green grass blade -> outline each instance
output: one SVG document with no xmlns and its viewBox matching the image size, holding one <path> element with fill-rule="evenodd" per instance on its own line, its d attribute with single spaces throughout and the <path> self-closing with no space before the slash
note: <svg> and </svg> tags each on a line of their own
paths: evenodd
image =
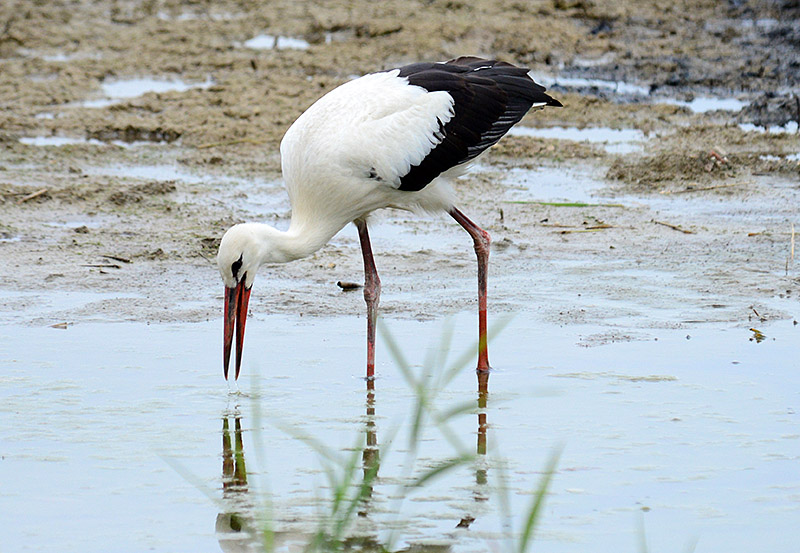
<svg viewBox="0 0 800 553">
<path fill-rule="evenodd" d="M 506 465 L 504 460 L 497 458 L 494 463 L 495 470 L 498 482 L 497 487 L 497 494 L 499 503 L 501 518 L 505 536 L 508 541 L 513 537 L 513 528 L 511 510 L 511 504 L 509 494 L 509 482 L 507 474 Z M 508 551 L 512 551 L 512 547 L 508 547 Z"/>
<path fill-rule="evenodd" d="M 180 462 L 176 459 L 165 454 L 158 453 L 159 457 L 186 481 L 194 487 L 214 503 L 219 508 L 223 510 L 227 507 L 222 500 L 218 497 L 214 490 L 210 488 L 198 477 L 188 469 Z"/>
<path fill-rule="evenodd" d="M 648 549 L 647 539 L 644 520 L 644 516 L 640 513 L 638 529 L 637 536 L 639 540 L 639 553 L 648 553 L 649 547 Z"/>
<path fill-rule="evenodd" d="M 410 365 L 403 354 L 402 350 L 381 318 L 379 317 L 377 321 L 378 329 L 390 353 L 405 379 L 411 388 L 416 390 L 419 386 L 419 384 L 411 372 Z"/>
<path fill-rule="evenodd" d="M 436 465 L 424 473 L 412 482 L 408 487 L 421 487 L 429 481 L 453 469 L 464 465 L 465 464 L 473 462 L 476 458 L 476 454 L 465 454 L 442 462 Z"/>
<path fill-rule="evenodd" d="M 457 375 L 466 367 L 476 354 L 477 349 L 477 345 L 469 348 L 460 355 L 456 359 L 445 371 L 441 384 L 441 388 L 447 387 Z M 503 314 L 490 327 L 487 333 L 487 343 L 491 342 L 513 319 L 513 315 L 509 314 Z"/>
<path fill-rule="evenodd" d="M 335 465 L 344 465 L 344 459 L 333 449 L 328 447 L 316 438 L 305 433 L 285 421 L 276 420 L 271 423 L 277 428 L 291 437 L 305 444 L 323 458 Z"/>
<path fill-rule="evenodd" d="M 358 508 L 369 496 L 372 490 L 373 483 L 377 478 L 379 467 L 379 462 L 368 467 L 361 482 L 358 487 L 355 495 L 349 502 L 347 510 L 342 518 L 349 524 L 357 513 Z"/>
<path fill-rule="evenodd" d="M 697 545 L 699 541 L 699 537 L 697 536 L 692 536 L 687 543 L 686 552 L 689 553 L 694 553 L 696 549 Z"/>
<path fill-rule="evenodd" d="M 455 417 L 465 414 L 475 414 L 479 410 L 474 399 L 469 401 L 456 404 L 453 406 L 442 412 L 437 412 L 435 419 L 436 419 L 437 423 L 440 422 L 444 423 Z"/>
<path fill-rule="evenodd" d="M 452 317 L 450 317 L 445 320 L 438 349 L 439 354 L 436 359 L 432 367 L 438 370 L 441 376 L 443 366 L 445 367 L 452 345 L 452 341 L 454 334 L 454 321 Z M 437 385 L 438 389 L 442 387 L 441 381 Z"/>
<path fill-rule="evenodd" d="M 518 552 L 525 553 L 529 546 L 533 537 L 535 528 L 552 478 L 561 453 L 561 448 L 557 448 L 551 455 L 543 476 L 535 493 L 533 499 L 523 526 L 523 530 L 520 538 Z"/>
</svg>

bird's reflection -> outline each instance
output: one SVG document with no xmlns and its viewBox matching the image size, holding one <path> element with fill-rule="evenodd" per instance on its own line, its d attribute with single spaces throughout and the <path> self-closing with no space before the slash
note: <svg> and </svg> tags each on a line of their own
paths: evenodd
<svg viewBox="0 0 800 553">
<path fill-rule="evenodd" d="M 227 412 L 222 416 L 222 489 L 223 503 L 228 507 L 217 515 L 215 527 L 221 550 L 226 553 L 240 553 L 258 551 L 262 545 L 256 528 L 254 503 L 250 496 L 245 456 L 241 414 L 237 411 Z M 488 500 L 488 470 L 486 461 L 488 425 L 487 414 L 489 372 L 477 371 L 477 432 L 475 480 L 473 495 L 475 507 L 469 510 L 456 525 L 457 528 L 468 528 L 483 509 L 477 506 Z M 373 488 L 380 465 L 380 455 L 376 417 L 376 392 L 374 380 L 367 380 L 363 429 L 365 439 L 362 460 L 365 490 L 358 512 L 359 517 L 368 517 L 372 506 Z M 291 543 L 299 544 L 313 536 L 294 532 L 274 532 L 272 545 Z M 345 548 L 363 548 L 366 544 L 380 548 L 380 542 L 372 535 L 348 539 L 344 544 Z M 450 546 L 436 546 L 435 551 L 448 551 Z"/>
<path fill-rule="evenodd" d="M 252 525 L 252 504 L 249 498 L 246 467 L 244 453 L 241 415 L 237 412 L 223 415 L 222 422 L 222 475 L 223 503 L 231 509 L 217 514 L 215 529 L 222 551 L 226 553 L 239 553 L 253 550 L 253 546 L 257 538 L 254 532 L 250 529 Z M 232 421 L 234 429 L 232 437 L 230 427 Z"/>
<path fill-rule="evenodd" d="M 233 416 L 234 426 L 234 441 L 231 440 L 228 418 L 222 418 L 223 466 L 223 474 L 222 479 L 224 495 L 232 493 L 247 493 L 247 474 L 244 456 L 243 445 L 241 416 L 237 414 Z"/>
<path fill-rule="evenodd" d="M 362 455 L 363 476 L 364 482 L 368 484 L 366 488 L 361 508 L 358 513 L 361 517 L 367 517 L 370 502 L 373 492 L 373 483 L 376 478 L 380 465 L 380 459 L 377 433 L 375 401 L 375 383 L 374 379 L 366 379 L 366 398 L 365 405 L 366 409 L 365 426 L 365 446 Z"/>
<path fill-rule="evenodd" d="M 487 414 L 488 397 L 489 395 L 488 389 L 489 371 L 476 371 L 478 382 L 478 420 L 477 443 L 476 453 L 480 456 L 485 456 L 487 452 L 487 431 L 488 427 Z M 476 471 L 476 484 L 480 485 L 484 485 L 488 482 L 486 465 L 482 464 Z M 487 498 L 482 496 L 481 501 Z"/>
<path fill-rule="evenodd" d="M 476 503 L 483 503 L 489 499 L 488 486 L 488 471 L 486 459 L 488 422 L 487 411 L 489 393 L 488 389 L 489 371 L 476 371 L 478 387 L 477 404 L 478 408 L 477 434 L 475 480 L 476 485 L 473 492 L 473 497 Z M 459 528 L 467 528 L 477 519 L 474 513 L 466 513 L 455 527 Z"/>
</svg>

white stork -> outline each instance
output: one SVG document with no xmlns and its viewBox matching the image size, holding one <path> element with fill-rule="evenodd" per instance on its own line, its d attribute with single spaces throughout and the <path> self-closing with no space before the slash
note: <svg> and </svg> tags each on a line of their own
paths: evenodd
<svg viewBox="0 0 800 553">
<path fill-rule="evenodd" d="M 418 63 L 365 75 L 342 85 L 321 97 L 290 126 L 280 145 L 282 171 L 292 208 L 291 222 L 287 232 L 259 223 L 237 224 L 224 233 L 216 260 L 225 286 L 223 365 L 227 380 L 234 329 L 237 343 L 235 377 L 239 376 L 248 302 L 255 277 L 260 265 L 290 262 L 313 254 L 351 221 L 358 229 L 365 269 L 364 297 L 367 305 L 367 378 L 374 378 L 375 325 L 380 293 L 380 282 L 373 258 L 367 227 L 368 214 L 383 207 L 417 211 L 446 211 L 471 235 L 478 262 L 479 312 L 478 371 L 488 371 L 486 305 L 487 271 L 490 236 L 457 209 L 449 179 L 464 172 L 465 166 L 497 141 L 531 109 L 562 105 L 530 78 L 528 70 L 500 61 L 469 57 L 461 57 L 442 63 Z"/>
</svg>

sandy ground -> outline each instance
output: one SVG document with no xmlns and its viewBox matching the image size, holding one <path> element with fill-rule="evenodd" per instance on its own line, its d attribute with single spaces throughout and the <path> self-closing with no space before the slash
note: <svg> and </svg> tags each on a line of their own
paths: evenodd
<svg viewBox="0 0 800 553">
<path fill-rule="evenodd" d="M 534 311 L 543 319 L 560 323 L 605 322 L 612 328 L 621 316 L 641 328 L 709 321 L 749 324 L 753 318 L 800 317 L 784 300 L 800 295 L 800 268 L 792 256 L 793 224 L 800 230 L 800 139 L 796 133 L 772 133 L 739 124 L 782 125 L 798 121 L 800 103 L 792 93 L 800 88 L 800 6 L 794 1 L 621 2 L 606 0 L 365 2 L 340 0 L 317 5 L 287 0 L 264 2 L 151 0 L 110 2 L 4 2 L 0 9 L 0 307 L 4 319 L 33 324 L 71 323 L 95 318 L 194 322 L 219 317 L 222 288 L 212 262 L 221 233 L 233 223 L 251 219 L 287 225 L 289 205 L 281 188 L 277 146 L 287 126 L 320 95 L 357 74 L 412 62 L 475 54 L 527 65 L 541 80 L 571 78 L 619 80 L 627 86 L 555 85 L 549 89 L 566 107 L 529 114 L 522 126 L 637 129 L 646 134 L 640 146 L 619 153 L 590 142 L 517 136 L 507 137 L 481 160 L 479 169 L 457 183 L 463 210 L 488 229 L 494 238 L 490 284 L 491 310 Z M 377 216 L 376 224 L 398 229 L 374 240 L 384 287 L 383 311 L 394 316 L 429 318 L 474 306 L 474 259 L 468 238 L 451 222 L 391 212 Z M 311 258 L 262 272 L 252 301 L 253 312 L 358 313 L 364 308 L 360 294 L 339 291 L 336 281 L 362 281 L 360 258 L 352 226 Z M 602 183 L 602 196 L 584 206 L 510 202 L 509 171 L 544 167 L 564 174 L 565 186 L 578 175 Z M 102 102 L 113 82 L 147 77 L 186 85 L 181 89 Z M 251 49 L 244 42 L 262 33 L 305 40 L 308 48 Z M 685 103 L 702 96 L 740 99 L 744 110 L 693 112 Z M 76 307 L 35 297 L 41 291 L 103 292 Z M 44 146 L 22 140 L 40 137 L 74 139 L 70 144 Z M 610 340 L 628 332 L 611 329 Z"/>
</svg>

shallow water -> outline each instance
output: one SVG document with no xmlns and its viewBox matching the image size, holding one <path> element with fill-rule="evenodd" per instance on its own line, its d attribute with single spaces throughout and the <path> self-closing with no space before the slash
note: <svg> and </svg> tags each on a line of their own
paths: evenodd
<svg viewBox="0 0 800 553">
<path fill-rule="evenodd" d="M 650 88 L 645 86 L 637 85 L 621 81 L 616 81 L 600 79 L 595 79 L 564 77 L 534 76 L 535 81 L 548 88 L 552 87 L 575 88 L 594 88 L 604 90 L 612 91 L 619 94 L 625 95 L 646 96 L 650 94 Z"/>
<path fill-rule="evenodd" d="M 704 113 L 717 110 L 736 112 L 740 111 L 749 103 L 735 98 L 726 98 L 702 96 L 698 96 L 690 101 L 686 101 L 667 99 L 663 100 L 663 103 L 685 106 L 695 113 Z"/>
<path fill-rule="evenodd" d="M 596 172 L 586 167 L 577 166 L 568 170 L 544 166 L 533 169 L 523 168 L 513 168 L 507 171 L 503 183 L 507 190 L 506 197 L 508 202 L 580 203 L 634 207 L 646 206 L 656 214 L 684 217 L 688 214 L 693 215 L 712 216 L 721 221 L 728 220 L 750 221 L 754 225 L 778 224 L 785 227 L 798 215 L 796 206 L 800 204 L 800 188 L 792 179 L 770 178 L 747 184 L 751 192 L 746 196 L 735 195 L 721 196 L 683 193 L 685 189 L 670 193 L 637 195 L 616 193 Z M 785 159 L 792 160 L 797 156 L 790 154 Z"/>
<path fill-rule="evenodd" d="M 763 155 L 759 156 L 761 159 L 769 161 L 779 161 L 783 160 L 790 161 L 800 161 L 800 152 L 795 154 L 789 154 L 784 156 L 768 155 Z"/>
<path fill-rule="evenodd" d="M 528 136 L 540 138 L 567 140 L 603 144 L 608 153 L 621 153 L 642 152 L 645 136 L 642 131 L 635 129 L 615 129 L 604 127 L 579 128 L 573 127 L 553 127 L 539 128 L 518 126 L 512 128 L 508 134 L 512 136 Z"/>
<path fill-rule="evenodd" d="M 739 124 L 740 129 L 747 132 L 752 132 L 776 134 L 793 134 L 798 132 L 798 123 L 794 121 L 789 121 L 785 126 L 771 126 L 767 128 L 757 126 L 749 123 Z"/>
<path fill-rule="evenodd" d="M 717 110 L 735 112 L 740 111 L 749 103 L 737 98 L 713 96 L 697 96 L 690 100 L 682 100 L 659 96 L 652 96 L 650 87 L 632 84 L 628 82 L 597 79 L 540 76 L 532 75 L 537 82 L 549 88 L 554 87 L 559 87 L 567 89 L 590 89 L 611 92 L 621 96 L 631 96 L 639 98 L 648 98 L 654 103 L 663 103 L 683 106 L 695 113 L 704 113 Z"/>
<path fill-rule="evenodd" d="M 580 168 L 571 169 L 567 171 L 561 168 L 545 167 L 540 167 L 535 169 L 519 168 L 513 168 L 507 171 L 503 184 L 507 187 L 508 191 L 506 195 L 509 201 L 568 202 L 575 202 L 588 203 L 597 202 L 601 191 L 607 186 L 603 181 L 595 178 L 591 171 Z"/>
<path fill-rule="evenodd" d="M 91 167 L 87 168 L 87 174 L 104 175 L 146 180 L 172 180 L 184 182 L 188 184 L 195 184 L 203 182 L 203 177 L 188 172 L 175 165 L 168 165 L 164 164 L 156 165 L 143 165 L 110 166 Z"/>
<path fill-rule="evenodd" d="M 102 141 L 94 138 L 85 138 L 58 136 L 37 136 L 33 137 L 20 137 L 19 142 L 23 144 L 41 147 L 59 147 L 85 144 L 95 146 L 103 146 L 110 144 L 124 148 L 132 148 L 144 146 L 161 145 L 167 144 L 166 142 L 142 141 L 133 141 L 129 142 L 121 140 Z"/>
<path fill-rule="evenodd" d="M 37 136 L 35 137 L 20 137 L 19 142 L 23 144 L 42 147 L 51 146 L 59 147 L 64 146 L 81 144 L 102 145 L 105 143 L 95 139 L 78 138 L 59 136 Z"/>
<path fill-rule="evenodd" d="M 179 79 L 158 79 L 157 78 L 140 78 L 113 80 L 102 84 L 103 91 L 106 96 L 113 99 L 120 99 L 136 97 L 151 92 L 159 93 L 175 91 L 176 92 L 184 92 L 193 88 L 205 88 L 214 83 L 210 78 L 204 82 L 191 84 Z"/>
<path fill-rule="evenodd" d="M 362 379 L 364 350 L 362 317 L 305 318 L 255 315 L 248 323 L 248 341 L 241 387 L 245 396 L 230 395 L 220 374 L 219 322 L 176 325 L 133 323 L 79 323 L 64 329 L 0 325 L 0 439 L 4 479 L 0 507 L 5 514 L 4 546 L 10 551 L 118 551 L 123 534 L 126 549 L 165 551 L 232 550 L 243 538 L 228 527 L 232 510 L 248 521 L 265 496 L 271 498 L 274 523 L 283 540 L 299 541 L 315 528 L 321 498 L 328 494 L 319 456 L 274 425 L 296 427 L 344 454 L 364 433 L 381 443 L 400 425 L 391 453 L 382 452 L 379 476 L 358 532 L 382 540 L 394 516 L 413 397 L 382 343 L 378 350 L 378 377 L 372 402 Z M 795 474 L 800 451 L 797 387 L 799 328 L 788 321 L 758 327 L 767 338 L 757 343 L 749 329 L 716 326 L 640 332 L 635 339 L 585 347 L 608 327 L 544 325 L 520 315 L 492 342 L 486 434 L 479 432 L 476 413 L 457 417 L 451 429 L 466 450 L 475 451 L 484 439 L 489 451 L 477 465 L 456 470 L 409 497 L 400 507 L 405 527 L 398 548 L 414 543 L 446 543 L 455 551 L 481 551 L 503 539 L 496 488 L 504 470 L 516 529 L 548 458 L 557 447 L 564 447 L 536 541 L 549 551 L 636 551 L 642 521 L 652 550 L 683 550 L 695 539 L 698 551 L 747 550 L 792 551 L 799 537 L 800 485 Z M 413 365 L 423 364 L 428 346 L 437 344 L 442 323 L 390 320 L 387 325 Z M 464 370 L 438 399 L 440 409 L 478 399 L 474 371 Z M 420 444 L 419 458 L 428 465 L 452 455 L 454 449 L 433 429 Z M 467 349 L 475 337 L 472 313 L 455 317 L 454 353 Z M 99 300 L 86 294 L 70 299 L 71 305 Z M 454 528 L 466 518 L 475 518 L 468 530 Z M 191 484 L 170 466 L 193 475 Z M 242 441 L 232 458 L 231 438 Z M 254 427 L 265 447 L 256 447 Z"/>
<path fill-rule="evenodd" d="M 266 34 L 260 34 L 244 42 L 243 46 L 253 49 L 289 49 L 304 50 L 308 49 L 310 45 L 307 41 L 303 39 L 285 36 L 281 36 Z"/>
<path fill-rule="evenodd" d="M 101 83 L 103 98 L 86 100 L 78 104 L 83 107 L 94 108 L 103 108 L 114 104 L 126 99 L 134 98 L 149 93 L 184 92 L 194 88 L 207 88 L 214 83 L 209 77 L 202 83 L 188 83 L 180 79 L 166 79 L 148 77 L 112 80 Z"/>
</svg>

